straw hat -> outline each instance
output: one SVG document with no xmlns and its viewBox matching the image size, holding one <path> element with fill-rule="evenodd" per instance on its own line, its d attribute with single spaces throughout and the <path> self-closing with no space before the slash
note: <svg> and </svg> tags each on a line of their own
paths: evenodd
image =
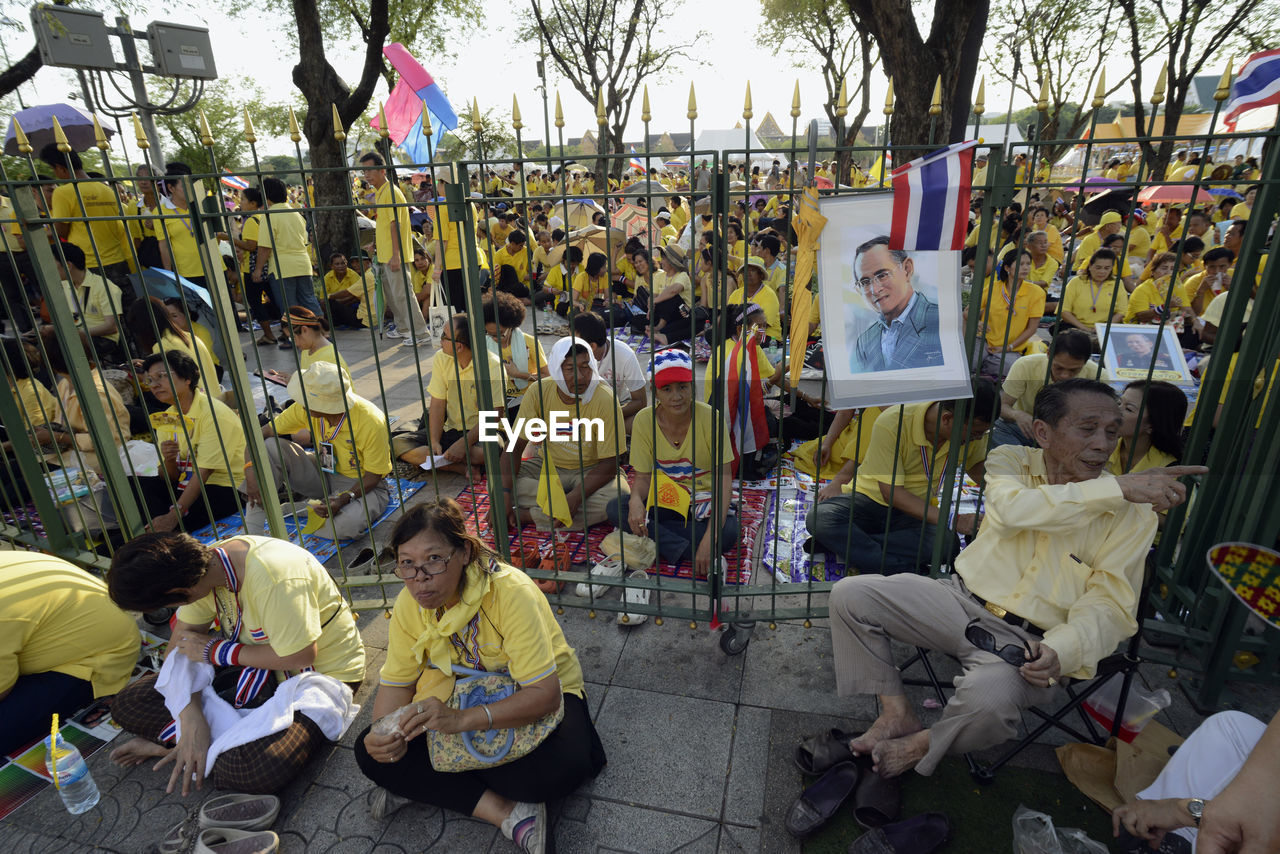
<svg viewBox="0 0 1280 854">
<path fill-rule="evenodd" d="M 758 268 L 763 276 L 768 277 L 768 269 L 761 257 L 753 255 L 747 258 L 745 265 L 747 267 L 754 267 Z"/>
<path fill-rule="evenodd" d="M 288 382 L 287 393 L 296 401 L 301 401 L 310 412 L 328 414 L 337 414 L 346 412 L 348 406 L 360 401 L 353 389 L 347 372 L 332 362 L 316 362 L 307 368 L 296 372 Z"/>
<path fill-rule="evenodd" d="M 687 261 L 684 249 L 678 245 L 673 243 L 662 247 L 661 252 L 662 257 L 679 270 L 685 270 L 687 266 Z"/>
</svg>

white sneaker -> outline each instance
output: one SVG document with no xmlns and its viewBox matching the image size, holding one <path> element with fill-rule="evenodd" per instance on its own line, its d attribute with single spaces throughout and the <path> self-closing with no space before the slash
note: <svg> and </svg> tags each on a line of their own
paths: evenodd
<svg viewBox="0 0 1280 854">
<path fill-rule="evenodd" d="M 512 841 L 523 854 L 544 854 L 546 847 L 547 818 L 545 804 L 535 804 L 524 802 L 517 802 L 510 813 L 499 826 L 504 836 Z"/>
<path fill-rule="evenodd" d="M 590 576 L 594 578 L 616 578 L 621 577 L 623 570 L 623 565 L 619 555 L 610 555 L 594 566 L 590 572 Z M 600 598 L 608 594 L 614 587 L 603 585 L 583 583 L 576 585 L 576 595 L 585 598 Z"/>
<path fill-rule="evenodd" d="M 395 339 L 405 337 L 397 328 L 396 324 L 393 322 L 389 322 L 385 324 L 383 331 L 383 337 Z"/>
<path fill-rule="evenodd" d="M 628 586 L 624 590 L 624 601 L 629 605 L 647 605 L 650 600 L 650 590 L 646 588 Z M 625 612 L 618 615 L 617 622 L 622 625 L 635 626 L 647 621 L 648 615 Z M 648 575 L 644 570 L 633 570 L 626 575 L 627 580 L 640 581 L 647 581 Z"/>
<path fill-rule="evenodd" d="M 415 348 L 429 343 L 429 339 L 423 338 L 415 338 L 411 336 L 405 335 L 403 340 L 400 346 L 407 348 Z"/>
<path fill-rule="evenodd" d="M 367 795 L 367 802 L 370 809 L 370 815 L 373 820 L 380 821 L 410 803 L 410 799 L 393 794 L 383 787 L 377 787 Z"/>
</svg>

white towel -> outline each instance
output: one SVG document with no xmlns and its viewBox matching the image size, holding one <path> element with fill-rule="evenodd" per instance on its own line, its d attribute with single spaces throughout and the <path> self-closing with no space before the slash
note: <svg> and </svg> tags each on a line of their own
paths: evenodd
<svg viewBox="0 0 1280 854">
<path fill-rule="evenodd" d="M 176 721 L 195 693 L 200 693 L 203 714 L 210 727 L 211 741 L 205 764 L 206 776 L 210 773 L 218 756 L 230 749 L 282 731 L 293 723 L 295 712 L 301 712 L 313 721 L 330 741 L 338 741 L 359 712 L 360 706 L 354 703 L 351 688 L 336 679 L 313 671 L 301 673 L 280 683 L 272 697 L 257 709 L 237 709 L 216 695 L 212 688 L 214 669 L 209 663 L 195 663 L 176 651 L 165 660 L 156 683 L 156 690 L 163 696 L 166 707 Z"/>
</svg>

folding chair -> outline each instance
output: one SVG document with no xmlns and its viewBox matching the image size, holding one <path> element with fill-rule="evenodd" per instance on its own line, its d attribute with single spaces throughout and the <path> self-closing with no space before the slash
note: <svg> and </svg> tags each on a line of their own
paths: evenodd
<svg viewBox="0 0 1280 854">
<path fill-rule="evenodd" d="M 1041 723 L 993 762 L 986 765 L 979 764 L 970 754 L 963 755 L 971 774 L 978 783 L 994 783 L 996 772 L 1051 728 L 1057 728 L 1078 741 L 1100 746 L 1119 734 L 1124 718 L 1130 687 L 1143 661 L 1139 653 L 1144 621 L 1151 614 L 1150 594 L 1155 575 L 1155 551 L 1151 550 L 1147 557 L 1136 617 L 1138 629 L 1127 641 L 1123 650 L 1099 661 L 1095 676 L 1078 689 L 1067 681 L 1062 683 L 1069 697 L 1068 702 L 1050 713 L 1034 706 L 1025 710 L 1040 718 Z M 1110 730 L 1104 733 L 1081 705 L 1116 676 L 1124 680 Z M 947 699 L 944 687 L 928 657 L 929 650 L 917 646 L 915 654 L 898 668 L 902 673 L 918 662 L 925 672 L 926 679 L 911 678 L 903 679 L 904 684 L 933 688 L 940 703 L 945 706 Z M 1073 712 L 1079 715 L 1087 735 L 1064 720 Z"/>
</svg>

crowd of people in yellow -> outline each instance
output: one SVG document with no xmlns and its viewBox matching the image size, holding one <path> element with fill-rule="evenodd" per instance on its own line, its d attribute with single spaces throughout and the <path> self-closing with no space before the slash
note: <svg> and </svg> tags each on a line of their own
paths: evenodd
<svg viewBox="0 0 1280 854">
<path fill-rule="evenodd" d="M 596 177 L 586 168 L 473 173 L 468 222 L 452 221 L 442 197 L 453 176 L 446 168 L 399 181 L 376 151 L 361 156 L 350 187 L 362 220 L 352 245 L 316 256 L 309 191 L 270 177 L 236 194 L 232 211 L 191 198 L 190 170 L 178 162 L 112 186 L 55 146 L 40 153 L 53 178 L 41 192 L 65 299 L 81 332 L 82 354 L 54 332 L 16 220 L 2 210 L 6 320 L 19 335 L 2 340 L 8 380 L 23 423 L 5 427 L 5 455 L 24 440 L 37 448 L 48 473 L 78 471 L 91 487 L 108 474 L 79 396 L 97 395 L 118 450 L 144 435 L 154 444 L 155 466 L 127 477 L 144 525 L 130 531 L 99 487 L 63 506 L 112 557 L 106 584 L 59 559 L 25 552 L 0 559 L 0 753 L 35 739 L 49 718 L 114 694 L 113 715 L 135 737 L 112 752 L 116 762 L 171 764 L 170 789 L 211 786 L 267 796 L 288 784 L 317 748 L 345 730 L 367 663 L 356 621 L 328 569 L 301 547 L 265 536 L 264 484 L 277 484 L 286 514 L 320 520 L 319 534 L 346 544 L 369 532 L 391 504 L 394 477 L 422 477 L 424 468 L 486 477 L 514 528 L 614 527 L 655 560 L 692 563 L 695 578 L 707 578 L 744 535 L 731 497 L 735 483 L 773 473 L 780 439 L 805 441 L 792 452 L 796 467 L 821 482 L 806 521 L 811 555 L 831 554 L 850 570 L 830 594 L 836 677 L 840 694 L 878 694 L 882 714 L 868 731 L 839 745 L 887 778 L 1008 739 L 1023 708 L 1047 700 L 1061 680 L 1091 678 L 1098 661 L 1132 633 L 1146 555 L 1167 510 L 1185 500 L 1182 434 L 1191 417 L 1185 392 L 1162 380 L 1134 380 L 1119 390 L 1099 359 L 1113 324 L 1168 325 L 1188 354 L 1212 350 L 1232 288 L 1257 288 L 1268 259 L 1246 283 L 1235 272 L 1258 189 L 1256 163 L 1217 166 L 1180 153 L 1166 175 L 1235 186 L 1233 205 L 1124 205 L 1087 214 L 1056 190 L 1006 206 L 981 254 L 978 198 L 965 252 L 967 312 L 979 312 L 971 397 L 834 412 L 803 393 L 787 411 L 751 408 L 784 380 L 796 243 L 791 190 L 811 183 L 881 186 L 885 163 L 836 176 L 837 165 L 709 168 Z M 567 795 L 605 767 L 605 752 L 587 711 L 584 674 L 543 593 L 559 591 L 500 559 L 451 499 L 439 498 L 404 509 L 385 543 L 400 580 L 370 726 L 355 743 L 358 766 L 377 785 L 369 807 L 378 819 L 413 800 L 487 820 L 524 851 L 545 851 L 547 801 Z M 228 366 L 197 300 L 151 296 L 139 275 L 150 269 L 231 297 L 247 343 L 296 351 L 296 371 L 268 373 L 290 398 L 283 411 L 241 412 L 221 381 Z M 342 340 L 358 328 L 420 354 L 422 414 L 415 425 L 392 424 Z M 905 701 L 887 639 L 952 652 L 966 667 L 940 723 L 924 730 Z M 580 441 L 504 442 L 497 471 L 486 471 L 481 426 L 488 417 L 544 421 L 598 419 L 604 432 Z M 984 511 L 941 519 L 938 497 L 955 425 L 961 425 L 960 468 L 986 491 Z M 130 681 L 140 641 L 131 613 L 177 609 L 162 671 Z M 519 754 L 470 765 L 457 737 L 512 730 Z M 508 689 L 472 706 L 450 701 L 471 672 L 505 676 Z M 1016 666 L 964 641 L 973 625 L 1029 652 Z M 25 505 L 36 485 L 0 472 L 0 492 L 9 506 Z M 818 300 L 807 322 L 808 368 L 822 375 Z M 1159 358 L 1122 338 L 1116 348 L 1125 367 L 1156 367 Z M 191 534 L 240 513 L 243 533 L 211 541 Z M 467 316 L 468 259 L 480 266 L 479 324 Z M 713 215 L 709 192 L 714 181 L 729 181 L 733 210 Z M 941 580 L 926 577 L 937 537 L 953 572 Z M 138 394 L 128 402 L 107 375 L 116 368 L 136 377 Z M 609 554 L 591 574 L 616 578 L 631 567 Z M 260 471 L 246 452 L 249 429 L 266 439 Z M 1105 164 L 1106 177 L 1123 184 L 1132 164 L 1121 156 Z M 629 235 L 623 209 L 635 209 L 645 225 Z"/>
</svg>

